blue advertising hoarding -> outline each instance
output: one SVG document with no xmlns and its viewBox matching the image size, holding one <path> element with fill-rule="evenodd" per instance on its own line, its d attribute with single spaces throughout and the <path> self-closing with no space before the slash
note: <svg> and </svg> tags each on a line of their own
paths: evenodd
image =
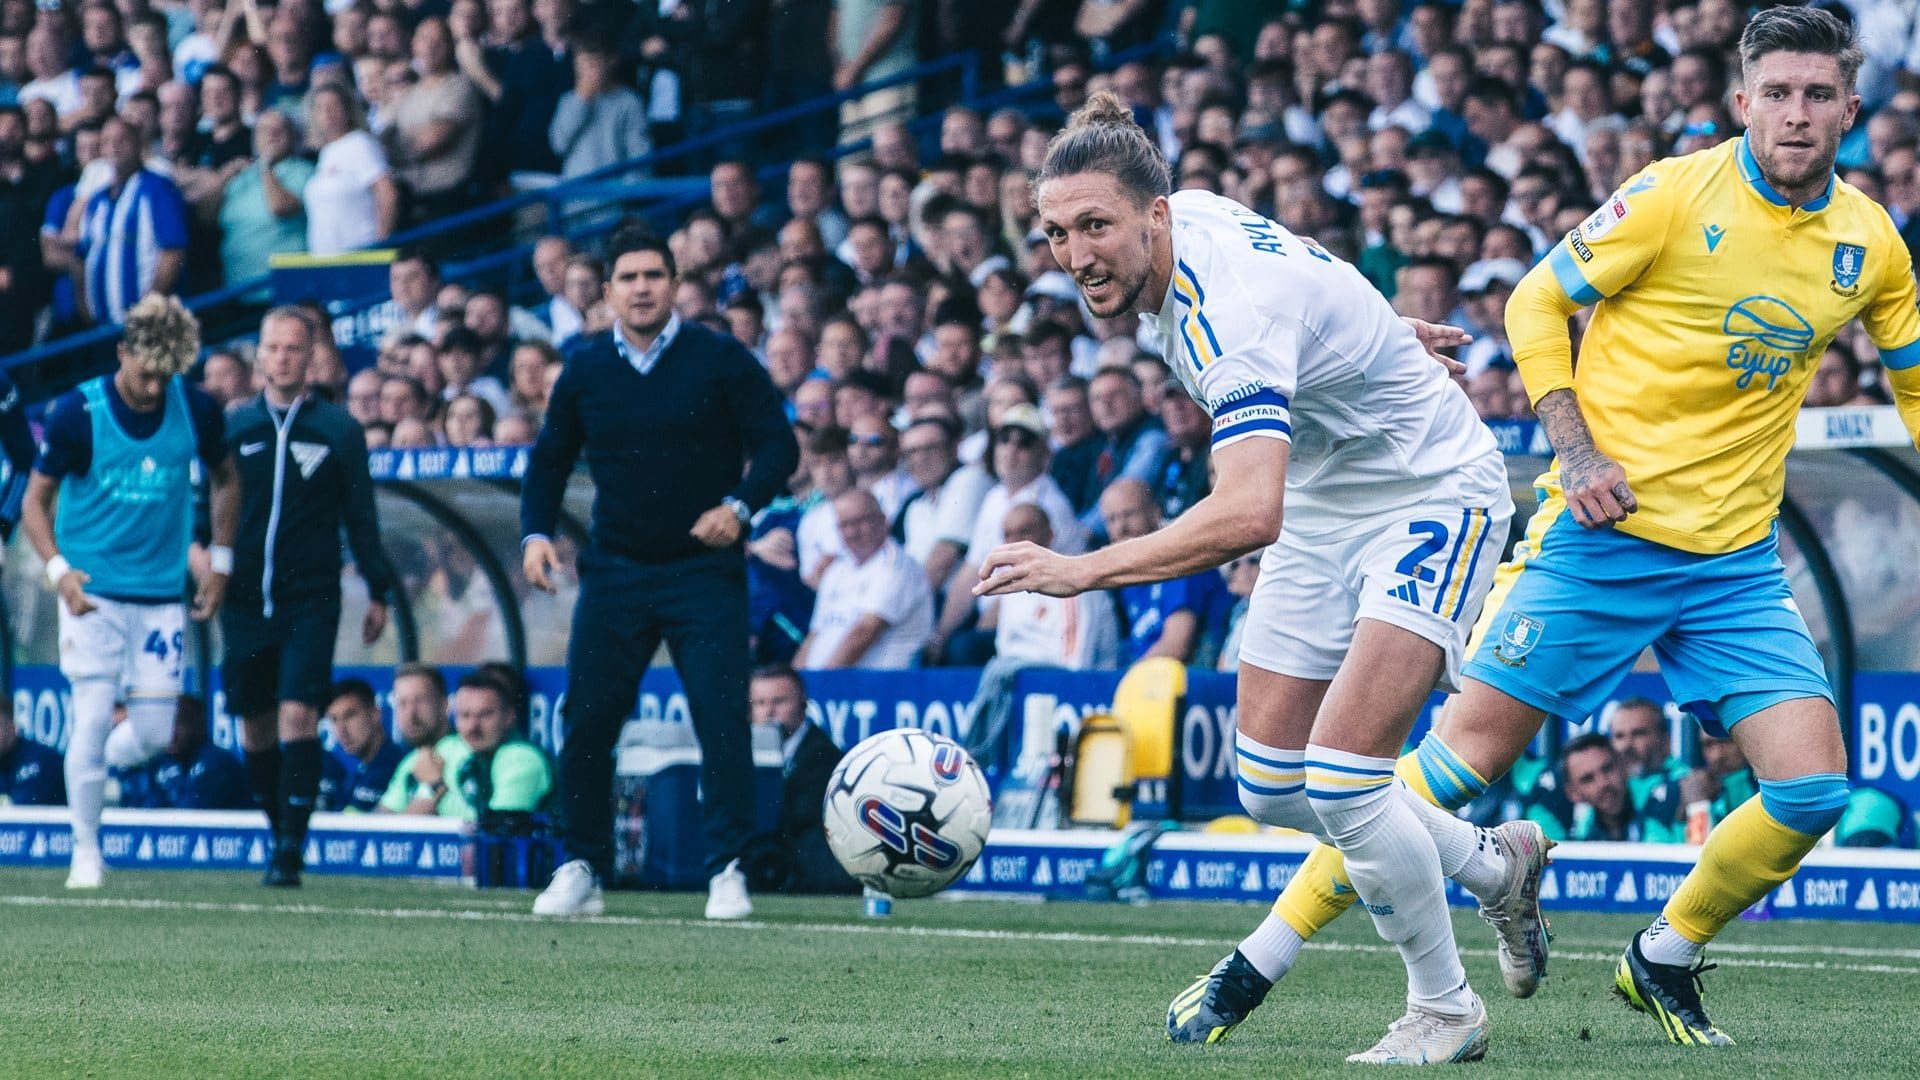
<svg viewBox="0 0 1920 1080">
<path fill-rule="evenodd" d="M 1746 914 L 1748 918 L 1811 919 L 1910 923 L 1920 920 L 1920 852 L 1822 848 L 1809 855 L 1799 872 Z M 1310 849 L 1311 841 L 1299 836 L 1171 833 L 1159 839 L 1148 858 L 1145 875 L 1146 890 L 1154 899 L 1265 902 L 1284 889 Z M 1698 849 L 1691 846 L 1573 842 L 1559 845 L 1541 883 L 1541 903 L 1547 910 L 1653 914 L 1659 912 L 1697 859 Z M 995 829 L 980 860 L 954 888 L 971 893 L 1077 898 L 1117 835 L 1109 832 Z M 1449 900 L 1457 906 L 1475 906 L 1471 897 L 1449 882 Z"/>
<path fill-rule="evenodd" d="M 808 673 L 809 717 L 845 748 L 872 734 L 904 725 L 962 738 L 972 730 L 978 669 L 926 669 L 894 672 L 854 670 Z M 1855 678 L 1852 714 L 1849 720 L 1850 774 L 1855 783 L 1882 788 L 1911 808 L 1920 806 L 1920 674 L 1864 672 Z M 1194 671 L 1183 703 L 1177 756 L 1183 787 L 1183 817 L 1200 819 L 1240 813 L 1234 774 L 1233 733 L 1237 716 L 1232 675 Z M 1015 687 L 1021 701 L 998 761 L 986 763 L 999 791 L 1009 782 L 1030 783 L 1052 749 L 1055 732 L 1109 706 L 1119 673 L 1034 670 L 1023 673 Z M 13 713 L 24 737 L 64 749 L 70 701 L 65 680 L 51 665 L 22 665 L 14 670 Z M 565 672 L 558 668 L 532 668 L 526 672 L 531 691 L 528 725 L 531 741 L 554 753 L 562 740 L 560 714 L 564 702 Z M 688 725 L 687 701 L 673 669 L 656 666 L 644 677 L 634 719 Z M 212 741 L 225 749 L 239 748 L 239 722 L 225 710 L 216 670 L 210 720 Z M 374 687 L 391 726 L 391 668 L 347 667 L 338 676 L 364 678 Z M 1667 690 L 1657 674 L 1629 675 L 1615 697 L 1640 695 L 1663 700 Z M 1412 737 L 1417 741 L 1445 697 L 1435 694 Z M 466 669 L 447 667 L 450 682 Z"/>
<path fill-rule="evenodd" d="M 251 811 L 137 811 L 106 809 L 99 838 L 108 864 L 127 869 L 262 870 L 267 862 L 268 837 L 263 816 Z M 406 815 L 348 815 L 321 813 L 314 815 L 304 863 L 309 873 L 399 877 L 458 878 L 464 874 L 468 839 L 457 820 Z M 0 807 L 0 865 L 65 868 L 71 854 L 71 836 L 65 807 Z"/>
<path fill-rule="evenodd" d="M 269 263 L 270 287 L 275 304 L 294 304 L 315 299 L 327 307 L 341 359 L 351 373 L 374 364 L 380 341 L 399 320 L 390 298 L 389 270 L 395 251 L 383 249 L 322 256 L 300 253 L 274 254 Z"/>
</svg>

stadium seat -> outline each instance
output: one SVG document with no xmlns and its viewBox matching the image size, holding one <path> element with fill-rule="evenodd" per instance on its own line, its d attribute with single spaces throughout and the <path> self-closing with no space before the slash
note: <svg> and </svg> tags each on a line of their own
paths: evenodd
<svg viewBox="0 0 1920 1080">
<path fill-rule="evenodd" d="M 1127 670 L 1115 690 L 1112 713 L 1120 728 L 1128 737 L 1137 776 L 1147 779 L 1164 779 L 1170 774 L 1173 759 L 1174 729 L 1187 688 L 1187 671 L 1184 665 L 1172 658 L 1160 657 L 1141 661 Z"/>
<path fill-rule="evenodd" d="M 1069 824 L 1076 826 L 1124 828 L 1131 819 L 1134 784 L 1132 757 L 1127 738 L 1112 716 L 1097 713 L 1083 721 L 1075 746 L 1069 775 L 1067 817 Z"/>
</svg>

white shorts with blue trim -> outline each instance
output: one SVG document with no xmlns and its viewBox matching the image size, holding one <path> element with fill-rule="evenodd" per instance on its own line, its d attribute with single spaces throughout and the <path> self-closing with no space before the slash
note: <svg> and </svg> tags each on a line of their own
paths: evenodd
<svg viewBox="0 0 1920 1080">
<path fill-rule="evenodd" d="M 1265 552 L 1244 625 L 1239 661 L 1264 670 L 1308 680 L 1331 680 L 1345 661 L 1358 619 L 1372 619 L 1399 627 L 1439 645 L 1446 657 L 1440 690 L 1456 692 L 1467 641 L 1481 611 L 1506 542 L 1514 505 L 1503 489 L 1482 506 L 1425 504 L 1354 522 L 1334 532 L 1306 537 L 1289 529 Z"/>
</svg>

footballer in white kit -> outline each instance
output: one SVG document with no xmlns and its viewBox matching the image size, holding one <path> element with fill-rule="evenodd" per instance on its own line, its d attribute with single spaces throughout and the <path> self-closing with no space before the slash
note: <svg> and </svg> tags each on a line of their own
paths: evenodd
<svg viewBox="0 0 1920 1080">
<path fill-rule="evenodd" d="M 1029 544 L 1003 544 L 981 563 L 979 596 L 1031 591 L 1060 596 L 1173 579 L 1264 549 L 1240 649 L 1236 752 L 1241 803 L 1255 820 L 1312 834 L 1341 850 L 1357 896 L 1408 969 L 1406 1012 L 1374 1047 L 1348 1057 L 1349 1063 L 1422 1065 L 1479 1059 L 1488 1048 L 1487 1010 L 1469 984 L 1454 941 L 1442 877 L 1461 883 L 1500 932 L 1503 970 L 1517 952 L 1514 942 L 1539 940 L 1537 885 L 1547 846 L 1536 825 L 1519 821 L 1485 831 L 1424 802 L 1396 778 L 1396 758 L 1435 686 L 1455 690 L 1468 636 L 1490 585 L 1513 510 L 1502 455 L 1465 395 L 1427 351 L 1428 340 L 1456 345 L 1464 334 L 1403 320 L 1355 269 L 1235 201 L 1208 192 L 1173 192 L 1164 156 L 1115 95 L 1097 92 L 1053 140 L 1034 188 L 1043 233 L 1095 318 L 1138 317 L 1183 386 L 1212 416 L 1213 490 L 1159 531 L 1074 557 Z M 1187 1024 L 1214 982 L 1270 988 L 1304 939 L 1275 916 L 1171 1006 L 1170 1032 Z M 1233 1021 L 1217 1016 L 1207 1030 L 1224 1034 Z M 1544 967 L 1544 949 L 1516 961 Z"/>
<path fill-rule="evenodd" d="M 1212 450 L 1257 437 L 1290 440 L 1283 531 L 1265 553 L 1247 617 L 1241 659 L 1267 670 L 1314 680 L 1331 679 L 1345 658 L 1358 618 L 1379 619 L 1430 640 L 1446 652 L 1443 688 L 1455 691 L 1464 650 L 1504 546 L 1513 509 L 1503 456 L 1466 396 L 1431 358 L 1412 330 L 1355 268 L 1233 200 L 1205 191 L 1180 191 L 1171 195 L 1174 275 L 1163 306 L 1140 317 L 1183 386 L 1213 417 Z"/>
</svg>

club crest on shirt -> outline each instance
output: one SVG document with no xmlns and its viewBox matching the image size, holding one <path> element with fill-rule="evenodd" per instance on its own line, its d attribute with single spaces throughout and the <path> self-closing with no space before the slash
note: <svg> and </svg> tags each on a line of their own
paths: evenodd
<svg viewBox="0 0 1920 1080">
<path fill-rule="evenodd" d="M 1833 276 L 1830 286 L 1836 294 L 1850 298 L 1858 294 L 1859 290 L 1858 282 L 1864 266 L 1865 249 L 1862 245 L 1836 243 L 1832 262 Z"/>
<path fill-rule="evenodd" d="M 1543 634 L 1545 626 L 1544 622 L 1516 612 L 1510 615 L 1493 652 L 1496 659 L 1510 666 L 1519 667 L 1525 665 L 1525 658 L 1537 645 Z"/>
</svg>

